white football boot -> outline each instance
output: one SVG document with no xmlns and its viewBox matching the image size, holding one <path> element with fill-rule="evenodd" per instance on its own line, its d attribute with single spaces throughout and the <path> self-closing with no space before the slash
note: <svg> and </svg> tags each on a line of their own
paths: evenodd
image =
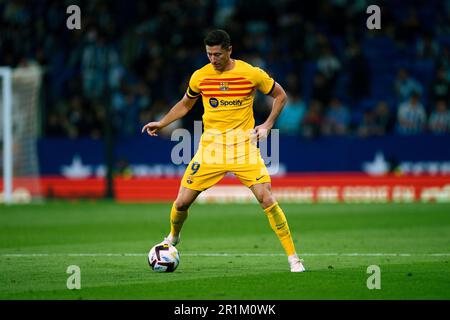
<svg viewBox="0 0 450 320">
<path fill-rule="evenodd" d="M 176 237 L 173 237 L 171 233 L 168 233 L 170 234 L 166 237 L 165 237 L 163 242 L 169 243 L 170 244 L 174 246 L 176 246 L 180 241 L 180 235 Z"/>
<path fill-rule="evenodd" d="M 304 261 L 295 254 L 288 257 L 288 261 L 290 266 L 290 271 L 293 272 L 302 272 L 306 271 L 306 270 L 302 262 Z"/>
</svg>

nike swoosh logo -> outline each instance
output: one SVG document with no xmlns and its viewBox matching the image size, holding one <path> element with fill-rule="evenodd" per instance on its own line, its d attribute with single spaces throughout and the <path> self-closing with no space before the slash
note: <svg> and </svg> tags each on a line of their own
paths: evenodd
<svg viewBox="0 0 450 320">
<path fill-rule="evenodd" d="M 257 178 L 256 177 L 256 181 L 257 181 L 264 177 L 264 176 L 264 175 Z"/>
</svg>

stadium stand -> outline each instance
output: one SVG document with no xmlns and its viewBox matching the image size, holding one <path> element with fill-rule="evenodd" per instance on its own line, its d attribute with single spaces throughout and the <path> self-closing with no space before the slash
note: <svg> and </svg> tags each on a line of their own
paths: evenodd
<svg viewBox="0 0 450 320">
<path fill-rule="evenodd" d="M 166 109 L 183 94 L 190 72 L 207 61 L 200 42 L 207 30 L 214 26 L 227 29 L 232 36 L 235 56 L 263 67 L 283 85 L 297 90 L 307 106 L 305 114 L 321 100 L 320 116 L 326 116 L 330 99 L 339 99 L 349 108 L 351 121 L 345 135 L 357 135 L 365 114 L 373 113 L 377 105 L 384 100 L 393 118 L 406 97 L 396 92 L 396 81 L 400 70 L 405 70 L 421 94 L 420 98 L 429 118 L 434 109 L 432 84 L 439 80 L 448 113 L 450 72 L 448 49 L 450 43 L 449 4 L 444 1 L 375 1 L 382 9 L 382 29 L 369 32 L 364 26 L 367 18 L 365 1 L 317 1 L 300 4 L 293 0 L 280 1 L 275 5 L 267 0 L 249 1 L 181 1 L 175 0 L 150 3 L 144 0 L 130 1 L 75 1 L 82 9 L 82 29 L 71 31 L 65 28 L 64 2 L 48 0 L 34 1 L 16 0 L 0 2 L 0 27 L 2 31 L 0 47 L 0 65 L 16 66 L 37 63 L 46 69 L 41 101 L 42 137 L 102 137 L 105 104 L 111 104 L 113 111 L 112 123 L 118 136 L 130 136 L 138 134 L 141 124 L 153 118 Z M 267 111 L 266 101 L 260 97 L 255 107 L 257 120 L 264 117 Z M 190 128 L 193 119 L 200 119 L 201 108 L 197 108 L 180 125 Z M 392 126 L 382 133 L 394 133 L 396 126 Z M 293 129 L 292 134 L 301 134 L 304 130 Z M 438 77 L 437 70 L 443 70 L 444 77 Z M 303 117 L 298 117 L 298 125 L 302 126 Z"/>
</svg>

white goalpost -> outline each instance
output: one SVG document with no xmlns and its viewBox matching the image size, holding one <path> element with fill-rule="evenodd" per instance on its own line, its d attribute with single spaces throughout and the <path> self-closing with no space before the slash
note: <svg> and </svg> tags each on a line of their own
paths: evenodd
<svg viewBox="0 0 450 320">
<path fill-rule="evenodd" d="M 9 204 L 13 202 L 12 193 L 12 125 L 11 121 L 12 99 L 11 70 L 9 67 L 0 67 L 0 76 L 2 79 L 2 106 L 3 146 L 2 150 L 3 156 L 3 201 L 5 204 Z"/>
<path fill-rule="evenodd" d="M 0 194 L 0 203 L 10 204 L 15 203 L 24 203 L 41 198 L 41 194 L 37 147 L 37 141 L 39 133 L 39 116 L 38 111 L 39 103 L 39 95 L 42 75 L 40 66 L 32 65 L 13 69 L 9 67 L 0 67 L 0 111 L 1 123 L 0 138 L 2 157 L 0 168 L 0 175 L 3 181 Z"/>
</svg>

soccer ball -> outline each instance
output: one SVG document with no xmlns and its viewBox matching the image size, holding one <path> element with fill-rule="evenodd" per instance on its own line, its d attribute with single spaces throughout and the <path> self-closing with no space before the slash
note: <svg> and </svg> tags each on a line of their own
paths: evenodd
<svg viewBox="0 0 450 320">
<path fill-rule="evenodd" d="M 156 272 L 171 272 L 175 271 L 179 264 L 179 254 L 177 250 L 174 246 L 167 243 L 160 243 L 152 247 L 148 255 L 148 262 L 152 270 Z"/>
</svg>

